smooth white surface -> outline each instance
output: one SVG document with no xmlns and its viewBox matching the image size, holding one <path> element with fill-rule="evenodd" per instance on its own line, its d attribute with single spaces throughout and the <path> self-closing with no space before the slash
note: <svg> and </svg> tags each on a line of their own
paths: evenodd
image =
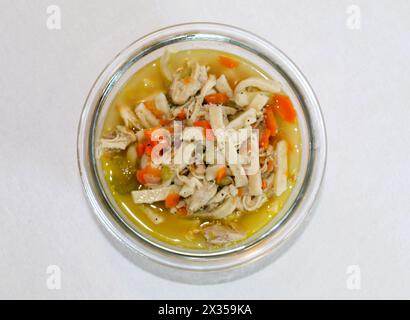
<svg viewBox="0 0 410 320">
<path fill-rule="evenodd" d="M 314 298 L 410 298 L 410 125 L 410 19 L 410 2 L 404 1 L 206 1 L 206 5 L 198 1 L 1 1 L 0 20 L 0 134 L 1 138 L 0 165 L 0 298 L 110 298 L 157 299 Z M 209 286 L 199 286 L 176 283 L 157 277 L 140 269 L 117 252 L 100 230 L 83 195 L 76 162 L 76 130 L 83 103 L 95 78 L 112 57 L 135 39 L 164 26 L 191 21 L 210 21 L 231 24 L 256 33 L 278 46 L 297 64 L 313 86 L 322 106 L 328 134 L 328 166 L 320 200 L 315 211 L 313 219 L 295 245 L 275 262 L 258 273 L 234 282 Z M 62 30 L 51 31 L 46 28 L 46 7 L 52 4 L 60 5 L 62 15 Z M 46 289 L 47 265 L 58 265 L 62 272 L 62 287 L 59 291 Z M 362 18 L 361 30 L 346 28 L 347 7 L 352 4 L 360 5 Z M 358 265 L 361 269 L 361 290 L 349 290 L 346 286 L 348 265 Z"/>
</svg>

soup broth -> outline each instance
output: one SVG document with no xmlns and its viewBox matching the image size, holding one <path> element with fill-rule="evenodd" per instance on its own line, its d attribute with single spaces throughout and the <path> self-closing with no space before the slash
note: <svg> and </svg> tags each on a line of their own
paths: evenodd
<svg viewBox="0 0 410 320">
<path fill-rule="evenodd" d="M 213 249 L 222 246 L 230 245 L 236 241 L 224 243 L 210 243 L 204 236 L 203 228 L 215 223 L 215 219 L 195 214 L 181 215 L 170 210 L 163 201 L 152 203 L 135 203 L 131 192 L 135 190 L 141 190 L 145 188 L 135 176 L 138 170 L 139 158 L 136 166 L 129 158 L 129 153 L 134 151 L 126 150 L 117 150 L 113 152 L 102 152 L 101 161 L 105 179 L 116 202 L 123 212 L 132 222 L 136 228 L 163 242 L 180 247 L 196 249 Z M 216 224 L 238 230 L 244 235 L 240 242 L 259 231 L 277 216 L 286 202 L 295 184 L 298 174 L 301 155 L 301 144 L 300 133 L 297 120 L 289 121 L 280 112 L 275 114 L 278 133 L 267 141 L 274 146 L 280 141 L 287 141 L 287 188 L 279 195 L 272 195 L 258 208 L 253 211 L 236 210 L 228 216 L 218 220 Z M 132 110 L 141 103 L 150 99 L 160 93 L 168 94 L 171 83 L 164 75 L 161 66 L 162 60 L 158 59 L 149 63 L 134 74 L 124 85 L 113 101 L 104 123 L 102 137 L 110 135 L 117 126 L 124 123 L 118 111 L 118 105 L 129 106 Z M 172 73 L 187 65 L 196 63 L 207 67 L 208 75 L 212 74 L 217 78 L 224 74 L 231 88 L 235 88 L 243 79 L 252 78 L 270 79 L 265 73 L 250 62 L 236 56 L 223 52 L 211 50 L 189 50 L 171 54 L 167 63 Z M 224 63 L 224 58 L 228 58 L 228 63 Z M 171 111 L 174 106 L 171 101 Z"/>
</svg>

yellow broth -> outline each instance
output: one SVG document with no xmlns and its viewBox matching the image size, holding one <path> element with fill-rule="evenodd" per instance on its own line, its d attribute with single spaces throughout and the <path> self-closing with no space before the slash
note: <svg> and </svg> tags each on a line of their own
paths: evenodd
<svg viewBox="0 0 410 320">
<path fill-rule="evenodd" d="M 200 231 L 200 224 L 207 223 L 207 219 L 183 217 L 171 213 L 161 205 L 134 204 L 130 193 L 117 192 L 115 174 L 118 170 L 118 163 L 111 154 L 105 154 L 101 160 L 105 178 L 115 201 L 129 219 L 134 223 L 137 228 L 166 243 L 181 247 L 199 249 L 207 249 L 216 247 L 206 243 Z M 279 131 L 278 138 L 288 141 L 288 190 L 278 197 L 273 196 L 260 208 L 253 212 L 238 212 L 224 219 L 222 223 L 232 225 L 236 228 L 245 232 L 248 237 L 254 234 L 271 221 L 280 212 L 290 195 L 298 174 L 301 155 L 301 146 L 300 131 L 297 123 L 288 123 L 277 117 Z M 111 131 L 118 124 L 123 123 L 115 107 L 118 103 L 125 103 L 133 108 L 141 101 L 162 92 L 167 92 L 169 84 L 161 74 L 159 59 L 156 59 L 139 70 L 132 76 L 119 92 L 115 98 L 107 114 L 103 128 L 103 134 Z M 170 62 L 171 70 L 175 70 L 185 64 L 187 60 L 193 61 L 209 67 L 209 74 L 220 75 L 224 73 L 233 89 L 239 81 L 251 76 L 268 77 L 264 72 L 248 61 L 224 52 L 203 49 L 205 50 L 197 50 L 181 51 L 172 55 Z M 236 68 L 227 68 L 220 64 L 219 59 L 220 55 L 228 56 L 240 62 Z M 155 225 L 148 216 L 147 210 L 152 210 L 164 216 L 164 222 Z M 114 156 L 126 159 L 125 151 Z"/>
</svg>

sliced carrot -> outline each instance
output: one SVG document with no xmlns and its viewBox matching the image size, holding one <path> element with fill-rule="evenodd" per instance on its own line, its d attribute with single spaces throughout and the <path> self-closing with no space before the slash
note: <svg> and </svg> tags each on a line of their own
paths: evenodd
<svg viewBox="0 0 410 320">
<path fill-rule="evenodd" d="M 160 177 L 161 175 L 161 169 L 153 167 L 149 165 L 147 166 L 143 169 L 145 175 L 146 174 L 150 174 L 156 177 Z"/>
<path fill-rule="evenodd" d="M 138 170 L 136 174 L 137 178 L 137 179 L 141 184 L 145 184 L 149 183 L 152 184 L 156 184 L 160 183 L 161 179 L 161 170 L 151 166 L 149 165 L 144 168 L 140 170 Z"/>
<path fill-rule="evenodd" d="M 268 172 L 269 172 L 273 171 L 274 167 L 274 163 L 272 159 L 269 159 L 267 162 L 267 166 Z"/>
<path fill-rule="evenodd" d="M 153 147 L 153 145 L 149 142 L 145 144 L 144 151 L 146 155 L 151 156 L 152 151 Z"/>
<path fill-rule="evenodd" d="M 163 112 L 156 108 L 155 102 L 151 100 L 149 100 L 144 102 L 145 107 L 154 114 L 157 118 L 161 118 L 163 116 Z"/>
<path fill-rule="evenodd" d="M 264 178 L 262 181 L 262 189 L 266 189 L 267 187 L 267 182 Z"/>
<path fill-rule="evenodd" d="M 189 76 L 184 78 L 181 80 L 185 83 L 183 84 L 188 84 L 192 82 L 192 77 Z"/>
<path fill-rule="evenodd" d="M 144 175 L 144 179 L 147 185 L 148 184 L 155 185 L 160 184 L 161 180 L 161 178 L 156 176 L 154 176 L 150 174 L 145 173 Z"/>
<path fill-rule="evenodd" d="M 244 193 L 245 192 L 245 188 L 244 187 L 240 187 L 239 189 L 238 187 L 238 196 L 241 197 Z"/>
<path fill-rule="evenodd" d="M 205 129 L 212 129 L 210 122 L 207 120 L 198 120 L 193 123 L 193 125 L 197 127 L 201 127 Z"/>
<path fill-rule="evenodd" d="M 144 172 L 142 170 L 138 170 L 136 173 L 136 175 L 137 179 L 140 184 L 145 184 L 146 182 L 144 178 Z"/>
<path fill-rule="evenodd" d="M 205 101 L 209 104 L 223 104 L 228 101 L 229 101 L 229 97 L 224 93 L 213 93 L 215 94 L 211 94 L 204 97 Z"/>
<path fill-rule="evenodd" d="M 180 195 L 177 193 L 169 193 L 165 200 L 165 207 L 167 208 L 171 208 L 175 207 L 178 203 L 180 199 Z"/>
<path fill-rule="evenodd" d="M 229 57 L 225 56 L 219 56 L 219 63 L 228 68 L 234 68 L 238 66 L 239 64 L 239 62 Z"/>
<path fill-rule="evenodd" d="M 152 151 L 153 147 L 157 145 L 160 142 L 152 140 L 152 133 L 160 127 L 152 127 L 154 128 L 145 129 L 144 131 L 145 141 L 144 139 L 145 149 L 144 148 L 145 154 L 146 154 L 150 156 Z"/>
<path fill-rule="evenodd" d="M 274 115 L 274 111 L 272 106 L 268 105 L 265 109 L 265 123 L 266 127 L 270 130 L 271 135 L 274 136 L 277 134 L 278 130 L 278 128 L 276 120 Z"/>
<path fill-rule="evenodd" d="M 215 137 L 210 123 L 208 120 L 198 120 L 193 123 L 194 126 L 198 127 L 202 127 L 205 131 L 205 136 L 206 140 L 211 141 L 215 141 Z"/>
<path fill-rule="evenodd" d="M 294 123 L 296 119 L 296 112 L 290 99 L 287 95 L 277 94 L 273 96 L 272 100 L 272 104 L 276 112 L 286 121 Z"/>
<path fill-rule="evenodd" d="M 163 125 L 167 125 L 171 123 L 171 121 L 172 120 L 163 118 L 161 119 L 160 120 L 160 124 Z"/>
<path fill-rule="evenodd" d="M 176 118 L 179 120 L 185 120 L 186 118 L 186 114 L 184 110 L 182 110 L 177 114 Z"/>
<path fill-rule="evenodd" d="M 161 127 L 152 127 L 154 128 L 149 128 L 144 130 L 144 135 L 146 139 L 151 140 L 151 136 L 154 131 L 160 128 Z"/>
<path fill-rule="evenodd" d="M 177 209 L 177 213 L 181 216 L 187 216 L 188 214 L 187 209 L 186 207 L 182 207 Z"/>
<path fill-rule="evenodd" d="M 138 157 L 142 157 L 143 153 L 144 155 L 145 149 L 145 144 L 143 143 L 138 143 L 136 147 L 137 151 L 137 153 Z"/>
<path fill-rule="evenodd" d="M 262 133 L 260 137 L 260 146 L 262 149 L 266 149 L 267 148 L 269 144 L 269 140 L 271 135 L 271 131 L 269 129 L 265 129 Z"/>
<path fill-rule="evenodd" d="M 215 178 L 217 183 L 220 183 L 223 178 L 227 175 L 227 172 L 226 167 L 221 167 L 221 168 L 217 170 L 216 174 L 216 178 Z"/>
</svg>

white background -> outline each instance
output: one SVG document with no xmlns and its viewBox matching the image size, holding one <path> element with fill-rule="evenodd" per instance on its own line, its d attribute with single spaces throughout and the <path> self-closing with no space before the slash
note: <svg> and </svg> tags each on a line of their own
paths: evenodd
<svg viewBox="0 0 410 320">
<path fill-rule="evenodd" d="M 0 298 L 171 298 L 176 299 L 267 298 L 410 298 L 410 125 L 410 1 L 221 1 L 118 1 L 1 1 L 0 27 Z M 149 32 L 168 25 L 191 21 L 216 21 L 234 25 L 258 34 L 282 49 L 300 68 L 312 85 L 320 101 L 327 127 L 328 141 L 328 165 L 321 196 L 312 220 L 298 241 L 278 260 L 258 273 L 236 281 L 217 285 L 198 286 L 172 282 L 143 271 L 120 254 L 102 233 L 84 197 L 76 163 L 76 130 L 83 103 L 93 82 L 108 61 L 129 43 Z M 52 4 L 60 5 L 62 15 L 62 30 L 51 31 L 46 28 L 46 7 Z M 47 290 L 46 267 L 55 264 L 62 269 L 62 290 Z M 349 290 L 346 285 L 348 265 L 360 265 L 362 279 L 361 290 Z M 362 20 L 360 31 L 346 27 L 347 9 L 350 4 L 360 5 Z"/>
</svg>

